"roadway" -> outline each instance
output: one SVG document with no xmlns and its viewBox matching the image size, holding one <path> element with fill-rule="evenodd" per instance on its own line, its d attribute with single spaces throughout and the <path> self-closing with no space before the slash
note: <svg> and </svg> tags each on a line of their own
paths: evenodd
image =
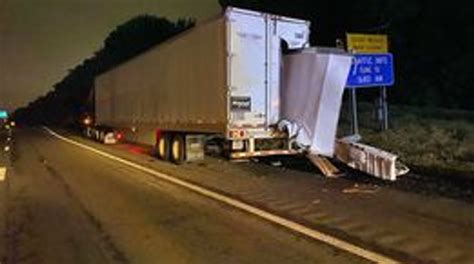
<svg viewBox="0 0 474 264">
<path fill-rule="evenodd" d="M 155 179 L 144 173 L 60 141 L 48 135 L 43 130 L 17 130 L 7 181 L 2 183 L 2 196 L 6 201 L 5 220 L 4 263 L 353 263 L 365 263 L 359 258 L 321 243 L 316 243 L 268 223 L 189 191 Z"/>
<path fill-rule="evenodd" d="M 235 164 L 219 159 L 209 158 L 202 162 L 177 166 L 159 161 L 149 156 L 144 148 L 128 144 L 113 146 L 101 145 L 61 131 L 69 139 L 112 156 L 107 156 L 56 137 L 41 128 L 25 129 L 15 131 L 10 151 L 1 153 L 0 166 L 8 169 L 6 177 L 0 184 L 2 234 L 0 241 L 1 263 L 367 263 L 371 259 L 394 260 L 417 263 L 473 263 L 474 253 L 471 249 L 474 242 L 474 208 L 471 203 L 434 196 L 429 196 L 397 190 L 389 186 L 366 184 L 345 180 L 326 180 L 309 170 L 296 170 L 253 163 Z M 312 238 L 304 232 L 299 232 L 226 203 L 159 177 L 161 173 L 244 203 L 301 225 L 320 234 Z M 323 234 L 346 243 L 325 243 Z M 127 162 L 118 162 L 115 157 Z"/>
</svg>

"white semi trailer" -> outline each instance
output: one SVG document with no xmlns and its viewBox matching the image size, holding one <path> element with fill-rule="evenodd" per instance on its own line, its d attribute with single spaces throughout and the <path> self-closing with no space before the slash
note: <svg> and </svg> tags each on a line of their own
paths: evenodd
<svg viewBox="0 0 474 264">
<path fill-rule="evenodd" d="M 121 139 L 153 146 L 159 158 L 179 163 L 204 157 L 204 144 L 212 139 L 219 142 L 230 158 L 241 158 L 308 153 L 310 160 L 327 175 L 338 174 L 337 169 L 319 155 L 335 157 L 349 166 L 380 178 L 392 180 L 408 171 L 406 167 L 397 166 L 396 156 L 378 149 L 351 141 L 336 139 L 336 131 L 344 88 L 353 56 L 340 50 L 309 47 L 310 22 L 302 20 L 229 7 L 222 16 L 202 23 L 97 77 L 95 83 L 95 123 L 88 119 L 87 135 L 109 144 Z"/>
<path fill-rule="evenodd" d="M 98 128 L 112 128 L 116 133 L 127 140 L 156 146 L 156 152 L 160 158 L 178 163 L 202 156 L 202 143 L 205 137 L 223 138 L 230 157 L 237 158 L 296 153 L 289 141 L 287 134 L 275 128 L 280 116 L 280 95 L 282 56 L 282 49 L 300 49 L 309 46 L 310 23 L 306 21 L 229 7 L 223 16 L 200 24 L 103 74 L 96 78 L 95 87 L 95 123 Z M 104 141 L 107 136 L 105 130 L 96 129 L 95 134 Z"/>
</svg>

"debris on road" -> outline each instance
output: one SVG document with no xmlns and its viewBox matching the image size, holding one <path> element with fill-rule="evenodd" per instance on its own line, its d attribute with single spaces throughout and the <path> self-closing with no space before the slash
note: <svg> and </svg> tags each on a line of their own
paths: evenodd
<svg viewBox="0 0 474 264">
<path fill-rule="evenodd" d="M 380 186 L 368 185 L 363 184 L 365 185 L 354 184 L 353 187 L 343 189 L 343 191 L 342 192 L 346 194 L 373 194 L 379 191 L 380 190 Z"/>
<path fill-rule="evenodd" d="M 307 157 L 326 177 L 330 177 L 335 178 L 339 177 L 343 175 L 343 173 L 338 169 L 326 158 L 318 155 L 308 154 Z"/>
<path fill-rule="evenodd" d="M 348 138 L 344 138 L 336 141 L 335 155 L 337 159 L 346 164 L 350 167 L 361 171 L 378 178 L 385 180 L 396 181 L 398 176 L 406 175 L 409 171 L 409 168 L 397 161 L 397 155 L 388 152 L 374 147 L 356 142 Z"/>
<path fill-rule="evenodd" d="M 280 161 L 274 161 L 270 163 L 272 164 L 271 165 L 275 167 L 280 167 L 284 164 Z"/>
</svg>

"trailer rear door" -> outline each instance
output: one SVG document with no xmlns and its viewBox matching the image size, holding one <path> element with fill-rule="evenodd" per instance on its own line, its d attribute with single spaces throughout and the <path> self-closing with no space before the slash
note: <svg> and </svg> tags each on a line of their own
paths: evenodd
<svg viewBox="0 0 474 264">
<path fill-rule="evenodd" d="M 290 49 L 299 49 L 308 45 L 309 33 L 309 22 L 295 19 L 235 8 L 229 8 L 226 13 L 227 21 L 228 68 L 229 102 L 229 124 L 231 128 L 247 128 L 256 127 L 266 129 L 269 125 L 276 124 L 280 119 L 280 84 L 281 58 L 282 54 L 281 45 L 284 40 Z"/>
<path fill-rule="evenodd" d="M 267 54 L 266 50 L 267 40 L 266 18 L 264 14 L 254 12 L 238 11 L 234 10 L 227 13 L 228 26 L 229 76 L 228 75 L 230 93 L 229 100 L 229 118 L 231 127 L 264 127 L 266 122 L 268 98 L 267 97 L 267 85 L 266 81 L 267 75 Z"/>
</svg>

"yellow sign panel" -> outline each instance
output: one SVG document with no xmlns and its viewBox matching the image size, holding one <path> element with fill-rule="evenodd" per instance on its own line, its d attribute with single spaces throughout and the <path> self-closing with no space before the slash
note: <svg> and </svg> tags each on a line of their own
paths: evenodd
<svg viewBox="0 0 474 264">
<path fill-rule="evenodd" d="M 353 51 L 359 53 L 388 53 L 388 40 L 387 35 L 360 34 L 355 34 L 349 33 L 346 35 L 347 39 L 347 47 L 349 51 Z"/>
</svg>

